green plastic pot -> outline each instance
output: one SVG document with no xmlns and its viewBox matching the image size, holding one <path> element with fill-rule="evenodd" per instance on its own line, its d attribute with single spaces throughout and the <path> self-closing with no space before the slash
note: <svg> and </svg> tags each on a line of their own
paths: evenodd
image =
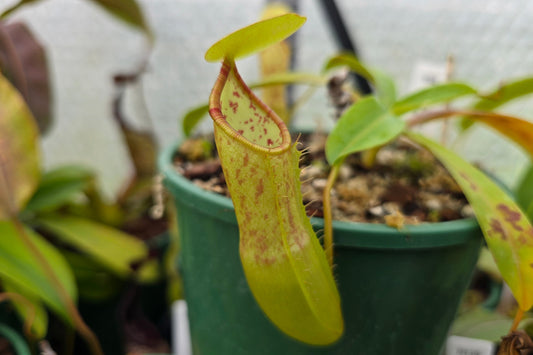
<svg viewBox="0 0 533 355">
<path fill-rule="evenodd" d="M 313 347 L 298 342 L 281 333 L 264 315 L 257 305 L 247 285 L 239 259 L 238 228 L 231 200 L 199 188 L 177 173 L 172 164 L 175 145 L 161 153 L 159 167 L 165 178 L 165 185 L 173 197 L 176 208 L 182 249 L 178 265 L 183 277 L 185 296 L 188 306 L 192 347 L 195 355 L 212 354 L 310 354 L 435 355 L 440 352 L 462 296 L 468 285 L 476 263 L 483 238 L 476 221 L 472 219 L 449 222 L 411 226 L 398 230 L 382 225 L 334 222 L 335 266 L 334 271 L 341 297 L 346 330 L 342 338 L 333 345 L 325 347 Z M 317 231 L 323 228 L 323 220 L 314 218 L 312 222 Z"/>
</svg>

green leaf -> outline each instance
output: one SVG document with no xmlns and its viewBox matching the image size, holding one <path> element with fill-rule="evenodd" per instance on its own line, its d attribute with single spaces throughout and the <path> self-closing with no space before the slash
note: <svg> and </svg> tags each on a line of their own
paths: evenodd
<svg viewBox="0 0 533 355">
<path fill-rule="evenodd" d="M 83 254 L 67 250 L 60 250 L 70 265 L 75 277 L 80 299 L 87 300 L 94 302 L 101 302 L 109 299 L 117 294 L 123 286 L 123 282 L 113 274 L 108 271 L 92 258 Z"/>
<path fill-rule="evenodd" d="M 190 136 L 193 130 L 202 119 L 207 116 L 209 110 L 209 106 L 207 103 L 193 108 L 186 113 L 182 120 L 182 127 L 183 131 L 186 136 Z"/>
<path fill-rule="evenodd" d="M 326 154 L 328 161 L 331 165 L 335 165 L 345 157 L 350 154 L 372 148 L 386 143 L 390 141 L 400 134 L 405 129 L 405 122 L 401 120 L 390 111 L 386 109 L 379 103 L 375 97 L 370 96 L 360 100 L 353 105 L 342 115 L 334 128 L 328 137 L 326 144 Z"/>
<path fill-rule="evenodd" d="M 66 320 L 72 324 L 67 308 L 53 282 L 49 279 L 34 255 L 23 241 L 20 232 L 11 221 L 0 221 L 0 278 L 8 280 L 19 290 L 24 294 L 39 298 L 49 307 Z M 43 238 L 29 229 L 25 229 L 26 234 L 48 263 L 67 294 L 76 302 L 77 294 L 74 278 L 68 265 L 60 253 Z"/>
<path fill-rule="evenodd" d="M 523 209 L 527 210 L 533 202 L 533 165 L 530 165 L 526 172 L 520 181 L 515 189 L 515 195 L 518 203 Z"/>
<path fill-rule="evenodd" d="M 533 304 L 533 228 L 527 218 L 512 198 L 487 176 L 457 155 L 446 148 L 420 135 L 413 133 L 408 133 L 409 137 L 431 151 L 444 165 L 460 186 L 474 211 L 488 246 L 504 279 L 512 291 L 521 309 L 527 311 Z"/>
<path fill-rule="evenodd" d="M 0 101 L 2 105 L 0 112 L 0 220 L 18 213 L 29 199 L 36 189 L 40 176 L 40 161 L 38 141 L 38 130 L 32 115 L 20 94 L 4 77 L 0 75 Z"/>
<path fill-rule="evenodd" d="M 120 231 L 84 218 L 69 216 L 44 216 L 36 218 L 38 225 L 58 238 L 92 257 L 117 275 L 123 277 L 133 276 L 133 271 L 130 264 L 142 260 L 148 256 L 148 249 L 142 241 L 132 236 Z"/>
<path fill-rule="evenodd" d="M 506 334 L 509 330 L 513 321 L 512 319 L 498 312 L 493 312 L 481 307 L 476 307 L 471 311 L 460 316 L 455 321 L 451 330 L 451 334 L 454 335 L 470 338 L 487 340 L 494 342 L 498 342 L 501 340 L 502 334 Z"/>
<path fill-rule="evenodd" d="M 410 111 L 436 104 L 445 103 L 457 98 L 466 96 L 476 94 L 476 90 L 468 85 L 461 83 L 444 83 L 420 90 L 405 97 L 396 102 L 392 108 L 395 113 L 399 115 Z"/>
<path fill-rule="evenodd" d="M 219 41 L 209 48 L 205 55 L 206 62 L 217 62 L 225 58 L 235 60 L 258 52 L 288 37 L 300 28 L 307 19 L 296 14 L 286 14 L 257 22 L 234 32 Z"/>
<path fill-rule="evenodd" d="M 145 32 L 148 36 L 152 37 L 151 31 L 145 20 L 144 16 L 141 9 L 135 0 L 91 0 L 96 4 L 102 7 L 103 9 L 116 18 L 140 30 Z"/>
<path fill-rule="evenodd" d="M 533 219 L 533 200 L 528 206 L 526 210 L 526 214 L 529 220 L 532 221 Z"/>
<path fill-rule="evenodd" d="M 344 52 L 334 56 L 328 59 L 324 67 L 324 70 L 328 70 L 333 68 L 345 66 L 349 68 L 351 71 L 356 73 L 368 80 L 374 82 L 374 78 L 371 70 L 364 65 L 351 53 Z"/>
<path fill-rule="evenodd" d="M 259 82 L 250 84 L 249 87 L 251 89 L 261 88 L 269 86 L 279 85 L 298 84 L 303 84 L 313 86 L 321 86 L 326 84 L 328 80 L 326 76 L 313 74 L 314 73 L 300 72 L 288 72 L 284 73 L 274 74 L 265 77 Z"/>
<path fill-rule="evenodd" d="M 487 111 L 491 111 L 499 107 L 504 105 L 513 100 L 533 93 L 533 77 L 529 77 L 501 85 L 498 89 L 483 97 L 472 105 L 472 110 Z M 461 119 L 460 126 L 464 130 L 468 129 L 476 121 L 472 121 L 469 117 Z"/>
<path fill-rule="evenodd" d="M 300 155 L 291 141 L 290 134 L 284 122 L 256 97 L 240 78 L 234 63 L 225 60 L 210 99 L 210 114 L 214 121 L 216 144 L 235 208 L 240 233 L 240 253 L 242 265 L 251 291 L 259 305 L 269 319 L 285 333 L 301 341 L 317 345 L 324 345 L 334 342 L 342 335 L 344 324 L 340 307 L 340 298 L 324 252 L 313 230 L 302 203 L 298 163 Z"/>
<path fill-rule="evenodd" d="M 474 104 L 472 108 L 477 110 L 490 111 L 495 109 L 513 100 L 533 93 L 533 76 L 528 78 L 524 78 L 516 81 L 501 85 L 498 89 L 487 95 Z"/>
<path fill-rule="evenodd" d="M 369 68 L 362 64 L 352 53 L 342 53 L 332 57 L 325 63 L 324 70 L 326 70 L 341 66 L 348 67 L 353 72 L 358 74 L 370 82 L 373 86 L 376 93 L 375 93 L 381 103 L 386 107 L 392 106 L 396 99 L 396 90 L 394 80 L 389 76 L 379 70 Z"/>
<path fill-rule="evenodd" d="M 21 7 L 28 4 L 35 3 L 40 1 L 42 0 L 22 0 L 12 5 L 8 8 L 4 10 L 0 16 L 0 18 L 4 19 L 6 18 Z"/>
<path fill-rule="evenodd" d="M 50 171 L 43 174 L 41 181 L 35 193 L 26 206 L 26 210 L 37 211 L 48 211 L 58 207 L 70 201 L 81 193 L 94 181 L 95 177 L 94 173 L 90 170 L 84 167 L 78 166 L 64 166 Z"/>
<path fill-rule="evenodd" d="M 379 101 L 383 106 L 388 107 L 392 106 L 396 100 L 396 89 L 394 81 L 390 76 L 378 70 L 374 69 L 370 69 L 372 76 L 372 82 L 374 85 L 376 91 L 376 95 Z"/>
<path fill-rule="evenodd" d="M 13 297 L 11 300 L 20 316 L 24 322 L 24 324 L 29 326 L 33 337 L 37 339 L 42 339 L 46 337 L 48 326 L 48 316 L 47 312 L 39 298 L 33 294 L 28 294 L 16 284 L 11 281 L 7 278 L 2 279 L 2 287 L 6 292 L 18 294 L 20 297 Z"/>
<path fill-rule="evenodd" d="M 94 3 L 101 7 L 110 14 L 116 18 L 145 32 L 148 36 L 152 36 L 150 29 L 147 24 L 141 9 L 135 0 L 90 0 Z M 24 5 L 40 2 L 42 0 L 21 0 L 18 2 L 11 6 L 3 12 L 0 17 L 5 18 Z"/>
</svg>

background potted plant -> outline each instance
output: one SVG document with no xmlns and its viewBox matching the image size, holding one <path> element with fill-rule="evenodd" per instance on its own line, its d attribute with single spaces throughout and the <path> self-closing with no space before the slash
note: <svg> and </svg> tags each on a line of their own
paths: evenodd
<svg viewBox="0 0 533 355">
<path fill-rule="evenodd" d="M 181 264 L 190 311 L 193 348 L 198 351 L 256 351 L 297 353 L 363 351 L 375 353 L 435 353 L 439 351 L 462 294 L 468 283 L 481 242 L 477 224 L 471 220 L 395 228 L 331 222 L 327 215 L 324 221 L 326 252 L 335 251 L 336 274 L 341 295 L 346 331 L 340 341 L 330 347 L 316 348 L 297 343 L 277 332 L 261 314 L 246 286 L 237 255 L 237 227 L 230 200 L 202 191 L 178 175 L 172 166 L 174 147 L 163 154 L 160 165 L 176 202 L 182 246 Z M 210 100 L 210 112 L 215 122 L 217 145 L 236 210 L 241 236 L 241 257 L 245 269 L 268 265 L 284 258 L 299 258 L 292 253 L 301 252 L 324 266 L 323 257 L 306 251 L 286 230 L 295 230 L 291 223 L 303 209 L 291 204 L 300 199 L 294 146 L 287 141 L 287 130 L 282 121 L 254 96 L 238 75 L 234 61 L 290 34 L 304 22 L 297 15 L 287 15 L 253 25 L 236 32 L 217 43 L 206 53 L 206 59 L 224 63 Z M 332 167 L 328 187 L 332 185 L 345 157 L 358 151 L 371 151 L 402 134 L 430 151 L 442 161 L 461 187 L 478 216 L 479 224 L 506 280 L 515 294 L 520 306 L 513 329 L 517 327 L 523 312 L 530 307 L 529 275 L 528 236 L 532 229 L 527 219 L 512 199 L 487 177 L 447 149 L 409 129 L 414 125 L 439 118 L 463 116 L 488 124 L 530 151 L 531 124 L 524 120 L 481 109 L 441 109 L 407 114 L 458 98 L 476 95 L 477 91 L 465 84 L 449 83 L 432 87 L 397 100 L 389 78 L 376 71 L 369 70 L 351 56 L 341 55 L 331 60 L 327 66 L 346 65 L 368 79 L 375 87 L 376 95 L 360 99 L 342 116 L 328 138 L 326 153 Z M 281 275 L 259 276 L 252 271 L 245 271 L 256 298 L 273 322 L 284 329 L 284 311 L 267 309 L 276 302 L 298 310 L 300 306 L 293 296 L 297 293 L 312 295 L 316 280 L 304 278 L 304 283 L 290 281 L 290 273 L 298 275 L 314 269 L 300 270 L 297 261 Z M 327 323 L 342 327 L 335 313 L 337 302 L 334 290 L 327 296 L 318 296 L 318 302 L 307 300 L 311 312 L 327 309 L 322 326 Z M 292 336 L 311 343 L 320 341 L 316 330 L 305 330 L 303 336 L 295 333 L 300 329 L 297 324 Z M 262 212 L 263 203 L 253 199 L 268 193 L 277 215 Z M 287 158 L 288 169 L 272 169 L 273 161 L 286 152 L 294 158 Z M 355 271 L 345 273 L 345 253 L 353 253 Z M 287 293 L 268 294 L 281 284 L 288 287 Z M 479 98 L 478 106 L 489 100 L 505 103 L 494 96 Z M 266 239 L 284 246 L 273 249 L 263 244 Z M 331 223 L 335 228 L 335 250 L 331 246 Z M 429 288 L 425 291 L 414 290 L 413 285 L 418 282 Z M 427 266 L 413 266 L 416 259 L 425 259 Z M 256 112 L 259 116 L 259 127 L 250 123 Z M 252 262 L 242 251 L 251 247 Z M 329 188 L 325 188 L 324 202 L 328 204 Z M 293 174 L 291 182 L 286 182 L 284 174 Z M 347 233 L 351 227 L 358 230 L 354 236 Z M 393 307 L 384 312 L 384 305 L 392 303 Z M 456 272 L 455 279 L 447 279 L 450 273 Z M 248 236 L 259 236 L 255 241 L 247 240 Z M 377 283 L 381 292 L 372 293 Z M 252 164 L 252 155 L 261 156 Z M 215 271 L 222 271 L 224 277 L 216 276 Z M 449 308 L 444 305 L 443 299 L 450 301 Z M 193 304 L 195 299 L 200 300 L 202 306 Z M 209 299 L 209 293 L 216 295 L 216 299 Z M 343 242 L 351 244 L 344 250 Z M 459 237 L 458 230 L 467 233 Z M 405 328 L 415 333 L 405 334 Z M 437 254 L 444 258 L 437 262 Z M 228 337 L 236 332 L 237 338 Z M 307 220 L 298 218 L 305 225 Z"/>
<path fill-rule="evenodd" d="M 0 50 L 3 65 L 1 83 L 3 113 L 0 118 L 2 147 L 1 154 L 0 212 L 2 233 L 2 300 L 9 304 L 4 307 L 6 320 L 12 320 L 14 311 L 22 321 L 27 339 L 32 348 L 45 347 L 46 339 L 58 353 L 121 353 L 137 351 L 167 351 L 168 345 L 152 322 L 161 321 L 169 310 L 166 303 L 158 301 L 167 297 L 167 267 L 163 266 L 169 235 L 152 238 L 167 231 L 166 219 L 153 220 L 149 215 L 153 204 L 153 178 L 155 174 L 156 143 L 151 132 L 136 130 L 130 126 L 122 110 L 123 93 L 127 85 L 140 79 L 142 72 L 114 75 L 117 92 L 113 102 L 114 117 L 124 136 L 135 171 L 115 201 L 109 202 L 101 194 L 94 172 L 83 166 L 68 165 L 45 172 L 41 166 L 40 137 L 49 127 L 53 115 L 46 52 L 24 23 L 1 23 Z M 95 1 L 111 14 L 151 35 L 138 5 L 130 1 L 111 4 Z M 7 16 L 26 2 L 22 1 L 5 10 L 1 17 Z M 22 329 L 15 318 L 13 327 Z"/>
</svg>

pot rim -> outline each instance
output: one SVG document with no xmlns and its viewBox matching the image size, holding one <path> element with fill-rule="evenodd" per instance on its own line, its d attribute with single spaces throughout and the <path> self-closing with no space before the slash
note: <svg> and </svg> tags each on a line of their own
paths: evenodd
<svg viewBox="0 0 533 355">
<path fill-rule="evenodd" d="M 406 225 L 402 228 L 398 229 L 382 224 L 355 222 L 333 221 L 335 248 L 342 247 L 393 249 L 420 249 L 452 246 L 466 243 L 473 238 L 483 237 L 476 218 L 467 218 L 459 220 L 433 223 L 429 222 L 416 225 Z M 167 189 L 179 189 L 180 203 L 203 213 L 208 213 L 215 218 L 237 225 L 233 204 L 230 198 L 203 189 L 181 175 L 174 167 L 172 160 L 179 143 L 174 143 L 161 152 L 158 161 L 159 172 L 163 175 Z M 312 217 L 311 222 L 315 230 L 322 231 L 324 226 L 322 218 Z"/>
</svg>

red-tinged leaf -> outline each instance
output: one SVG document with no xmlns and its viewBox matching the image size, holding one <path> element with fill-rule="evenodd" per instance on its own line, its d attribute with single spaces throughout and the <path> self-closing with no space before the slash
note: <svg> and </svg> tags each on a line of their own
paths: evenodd
<svg viewBox="0 0 533 355">
<path fill-rule="evenodd" d="M 443 163 L 462 189 L 474 210 L 488 246 L 504 279 L 511 289 L 521 309 L 527 311 L 533 304 L 533 228 L 525 215 L 511 197 L 482 172 L 446 148 L 429 139 L 414 133 L 408 133 L 409 137 L 428 149 Z"/>
<path fill-rule="evenodd" d="M 301 341 L 317 345 L 323 345 L 335 342 L 343 333 L 343 323 L 338 292 L 324 252 L 305 213 L 300 188 L 298 161 L 300 155 L 290 140 L 290 134 L 283 121 L 256 97 L 240 78 L 234 63 L 226 60 L 210 97 L 210 113 L 215 123 L 215 138 L 225 176 L 235 208 L 240 234 L 240 253 L 242 265 L 250 288 L 256 300 L 267 316 L 285 333 Z"/>
<path fill-rule="evenodd" d="M 474 110 L 485 111 L 492 111 L 499 107 L 504 105 L 518 98 L 521 98 L 532 93 L 533 93 L 533 78 L 527 77 L 511 82 L 502 84 L 494 91 L 484 96 L 474 103 L 471 108 Z M 465 130 L 472 126 L 475 121 L 471 120 L 470 117 L 464 117 L 460 123 L 460 128 Z"/>
<path fill-rule="evenodd" d="M 494 113 L 488 112 L 477 112 L 475 111 L 468 115 L 468 118 L 481 122 L 491 127 L 496 130 L 501 134 L 506 136 L 522 147 L 533 157 L 533 123 L 516 117 Z"/>
<path fill-rule="evenodd" d="M 0 101 L 1 105 L 0 114 L 0 220 L 5 219 L 9 216 L 13 216 L 21 210 L 32 195 L 38 184 L 40 176 L 40 162 L 38 142 L 38 130 L 32 115 L 18 91 L 8 82 L 6 78 L 0 75 Z"/>
<path fill-rule="evenodd" d="M 47 62 L 45 50 L 25 24 L 18 22 L 6 24 L 0 24 L 0 56 L 2 59 L 2 73 L 17 89 L 22 95 L 36 120 L 40 130 L 44 132 L 49 128 L 51 121 L 51 93 Z"/>
</svg>

